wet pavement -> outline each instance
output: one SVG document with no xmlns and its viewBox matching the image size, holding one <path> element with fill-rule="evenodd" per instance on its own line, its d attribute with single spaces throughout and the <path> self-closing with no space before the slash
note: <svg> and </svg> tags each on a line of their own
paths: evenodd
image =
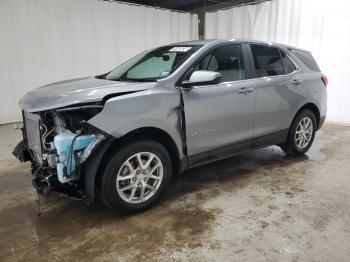
<svg viewBox="0 0 350 262">
<path fill-rule="evenodd" d="M 21 164 L 9 154 L 19 138 L 19 132 L 12 130 L 12 126 L 0 126 L 0 261 L 350 261 L 350 128 L 327 124 L 318 133 L 313 146 L 305 157 L 288 157 L 277 147 L 270 147 L 238 156 L 188 171 L 175 180 L 163 200 L 153 208 L 141 214 L 122 216 L 101 206 L 87 206 L 84 202 L 72 200 L 54 193 L 48 198 L 41 198 L 41 215 L 37 216 L 36 194 L 32 188 L 28 164 Z"/>
</svg>

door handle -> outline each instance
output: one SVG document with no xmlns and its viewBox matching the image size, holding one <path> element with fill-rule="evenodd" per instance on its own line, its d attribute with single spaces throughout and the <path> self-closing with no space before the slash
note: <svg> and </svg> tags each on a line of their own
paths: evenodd
<svg viewBox="0 0 350 262">
<path fill-rule="evenodd" d="M 301 80 L 297 79 L 293 79 L 292 81 L 292 85 L 299 85 L 301 82 Z"/>
<path fill-rule="evenodd" d="M 243 87 L 239 89 L 238 92 L 239 93 L 249 93 L 254 91 L 254 89 L 253 88 L 249 88 Z"/>
</svg>

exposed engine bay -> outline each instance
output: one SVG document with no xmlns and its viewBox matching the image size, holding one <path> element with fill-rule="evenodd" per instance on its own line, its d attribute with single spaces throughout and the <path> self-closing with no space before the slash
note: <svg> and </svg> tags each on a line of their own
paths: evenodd
<svg viewBox="0 0 350 262">
<path fill-rule="evenodd" d="M 100 112 L 104 106 L 96 104 L 64 108 L 32 114 L 33 113 L 23 112 L 23 126 L 22 130 L 24 139 L 18 144 L 13 153 L 18 158 L 24 162 L 29 160 L 32 164 L 33 185 L 41 195 L 47 196 L 50 191 L 56 191 L 80 198 L 84 197 L 82 182 L 84 168 L 84 164 L 90 155 L 105 138 L 105 136 L 87 124 L 87 121 Z"/>
</svg>

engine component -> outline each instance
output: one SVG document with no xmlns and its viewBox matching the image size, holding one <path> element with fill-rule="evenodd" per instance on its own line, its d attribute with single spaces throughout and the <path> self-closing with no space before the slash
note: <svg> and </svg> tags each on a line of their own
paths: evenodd
<svg viewBox="0 0 350 262">
<path fill-rule="evenodd" d="M 50 152 L 52 153 L 48 153 L 46 158 L 47 160 L 48 166 L 51 168 L 55 168 L 57 164 L 57 157 L 56 152 Z"/>
<path fill-rule="evenodd" d="M 78 163 L 77 151 L 80 151 L 87 147 L 95 138 L 95 134 L 89 135 L 84 135 L 76 134 L 67 130 L 54 137 L 54 144 L 58 154 L 57 173 L 58 179 L 61 183 L 65 183 L 70 181 L 79 179 L 79 172 L 78 175 L 75 171 Z"/>
<path fill-rule="evenodd" d="M 105 138 L 105 136 L 101 134 L 97 134 L 94 140 L 85 148 L 83 152 L 80 156 L 79 159 L 80 163 L 86 162 L 85 161 L 96 148 Z"/>
</svg>

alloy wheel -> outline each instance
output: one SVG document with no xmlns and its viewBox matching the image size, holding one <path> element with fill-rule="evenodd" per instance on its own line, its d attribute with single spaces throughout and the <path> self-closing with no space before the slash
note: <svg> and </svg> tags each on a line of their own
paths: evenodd
<svg viewBox="0 0 350 262">
<path fill-rule="evenodd" d="M 313 123 L 310 117 L 303 117 L 299 123 L 298 123 L 295 135 L 295 141 L 298 148 L 302 149 L 306 148 L 309 144 L 312 138 L 313 132 Z"/>
<path fill-rule="evenodd" d="M 160 160 L 158 156 L 153 153 L 149 152 L 140 152 L 133 155 L 124 162 L 120 168 L 117 175 L 116 184 L 117 191 L 120 197 L 125 201 L 129 203 L 141 203 L 146 201 L 152 197 L 158 190 L 162 182 L 164 173 L 162 161 Z"/>
</svg>

